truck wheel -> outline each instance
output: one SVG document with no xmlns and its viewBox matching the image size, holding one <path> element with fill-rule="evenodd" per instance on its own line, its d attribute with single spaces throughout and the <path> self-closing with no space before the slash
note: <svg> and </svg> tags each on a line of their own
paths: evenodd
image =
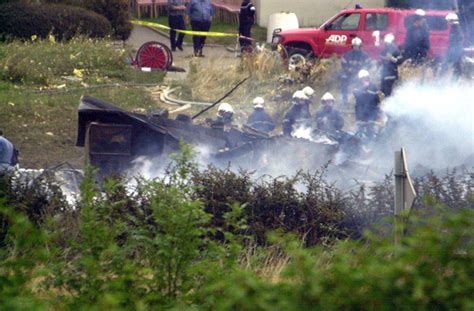
<svg viewBox="0 0 474 311">
<path fill-rule="evenodd" d="M 293 71 L 294 71 L 298 70 L 302 68 L 306 65 L 306 61 L 311 54 L 312 53 L 308 51 L 303 49 L 292 49 L 288 54 L 288 70 Z"/>
</svg>

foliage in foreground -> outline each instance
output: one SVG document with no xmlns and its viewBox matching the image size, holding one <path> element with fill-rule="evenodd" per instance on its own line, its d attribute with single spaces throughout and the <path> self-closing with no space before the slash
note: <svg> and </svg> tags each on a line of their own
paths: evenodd
<svg viewBox="0 0 474 311">
<path fill-rule="evenodd" d="M 406 228 L 407 236 L 395 247 L 391 238 L 382 238 L 373 233 L 366 233 L 364 240 L 335 242 L 332 247 L 302 248 L 299 239 L 280 233 L 269 233 L 269 242 L 273 242 L 287 263 L 282 275 L 265 275 L 258 271 L 276 269 L 275 263 L 264 248 L 254 247 L 250 252 L 251 238 L 244 234 L 248 227 L 243 217 L 245 207 L 235 202 L 219 212 L 219 223 L 215 223 L 217 215 L 208 211 L 202 201 L 194 196 L 197 190 L 190 173 L 196 168 L 189 160 L 189 151 L 186 147 L 182 154 L 176 157 L 176 164 L 163 178 L 148 182 L 140 180 L 130 189 L 115 179 L 107 180 L 99 190 L 89 169 L 81 186 L 81 197 L 76 209 L 70 209 L 62 200 L 59 193 L 39 191 L 28 200 L 14 195 L 23 192 L 32 184 L 27 183 L 15 190 L 11 185 L 2 184 L 0 188 L 0 219 L 3 245 L 0 250 L 0 309 L 42 308 L 79 309 L 146 309 L 175 307 L 184 309 L 257 310 L 358 309 L 370 306 L 388 309 L 473 309 L 472 294 L 474 287 L 471 281 L 474 270 L 474 208 L 447 209 L 427 200 L 422 201 L 428 208 L 417 211 Z M 28 214 L 32 206 L 38 206 L 40 197 L 56 203 L 55 207 Z M 271 263 L 275 266 L 263 267 L 258 264 Z"/>
</svg>

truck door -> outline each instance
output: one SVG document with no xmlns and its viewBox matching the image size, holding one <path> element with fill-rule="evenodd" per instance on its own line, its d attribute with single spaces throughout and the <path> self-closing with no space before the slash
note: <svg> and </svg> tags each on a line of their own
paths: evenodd
<svg viewBox="0 0 474 311">
<path fill-rule="evenodd" d="M 370 55 L 373 59 L 378 59 L 379 56 L 383 47 L 383 42 L 384 36 L 388 33 L 389 23 L 389 14 L 385 13 L 367 12 L 365 16 L 364 22 L 362 26 L 362 31 L 357 34 L 362 39 L 363 43 L 363 50 Z"/>
<path fill-rule="evenodd" d="M 351 42 L 354 37 L 356 37 L 358 31 L 361 23 L 361 13 L 351 12 L 353 13 L 344 13 L 336 17 L 329 23 L 324 26 L 324 48 L 322 54 L 325 56 L 330 56 L 335 53 L 339 56 L 344 54 L 351 49 Z"/>
</svg>

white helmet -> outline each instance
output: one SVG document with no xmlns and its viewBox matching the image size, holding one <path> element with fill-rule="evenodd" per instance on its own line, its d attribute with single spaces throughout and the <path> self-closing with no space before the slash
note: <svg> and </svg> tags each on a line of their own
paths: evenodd
<svg viewBox="0 0 474 311">
<path fill-rule="evenodd" d="M 327 101 L 335 101 L 335 99 L 333 95 L 329 92 L 327 92 L 322 96 L 321 100 L 322 102 Z"/>
<path fill-rule="evenodd" d="M 307 86 L 301 90 L 305 93 L 305 95 L 309 97 L 313 95 L 314 93 L 314 89 L 309 86 Z"/>
<path fill-rule="evenodd" d="M 297 91 L 293 94 L 292 98 L 295 99 L 307 100 L 308 98 L 304 92 L 305 91 L 300 90 L 298 91 Z"/>
<path fill-rule="evenodd" d="M 386 35 L 385 34 L 384 41 L 387 44 L 392 44 L 395 40 L 395 36 L 392 34 L 390 33 Z"/>
<path fill-rule="evenodd" d="M 353 47 L 357 46 L 361 46 L 363 42 L 362 41 L 360 38 L 356 37 L 353 39 L 352 39 L 351 43 Z"/>
<path fill-rule="evenodd" d="M 368 71 L 363 69 L 361 70 L 360 70 L 358 74 L 358 78 L 361 79 L 370 77 L 370 75 Z"/>
<path fill-rule="evenodd" d="M 425 11 L 421 9 L 417 9 L 415 12 L 416 15 L 421 16 L 422 16 L 422 17 L 426 15 L 426 12 Z"/>
<path fill-rule="evenodd" d="M 455 24 L 459 23 L 459 18 L 457 14 L 453 13 L 449 13 L 445 18 L 448 23 Z"/>
<path fill-rule="evenodd" d="M 255 97 L 253 101 L 253 107 L 256 108 L 263 108 L 264 106 L 265 101 L 264 100 L 262 97 Z"/>
<path fill-rule="evenodd" d="M 234 110 L 230 104 L 226 103 L 221 103 L 218 108 L 218 112 L 225 112 L 234 113 Z"/>
</svg>

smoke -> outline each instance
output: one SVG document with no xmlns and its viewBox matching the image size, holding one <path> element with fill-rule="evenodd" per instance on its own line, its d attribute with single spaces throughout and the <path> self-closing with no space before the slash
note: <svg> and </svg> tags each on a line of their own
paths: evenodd
<svg viewBox="0 0 474 311">
<path fill-rule="evenodd" d="M 194 147 L 198 164 L 202 167 L 212 164 L 221 168 L 229 167 L 236 171 L 242 169 L 255 172 L 254 176 L 258 178 L 263 175 L 269 175 L 275 177 L 284 175 L 291 176 L 300 170 L 314 172 L 327 164 L 327 178 L 343 189 L 354 185 L 354 181 L 363 182 L 379 181 L 393 170 L 394 160 L 394 152 L 403 147 L 407 152 L 409 168 L 413 175 L 422 175 L 431 170 L 444 173 L 448 168 L 466 167 L 470 169 L 474 168 L 474 108 L 473 104 L 474 92 L 474 83 L 468 81 L 458 82 L 445 80 L 426 83 L 418 81 L 408 82 L 400 86 L 391 97 L 384 101 L 383 108 L 387 121 L 379 134 L 378 138 L 371 142 L 364 142 L 360 152 L 353 152 L 339 148 L 331 139 L 314 135 L 311 128 L 301 127 L 292 132 L 294 138 L 276 137 L 242 155 L 217 160 L 210 147 L 202 145 Z M 141 175 L 146 178 L 160 177 L 171 161 L 167 155 L 155 158 L 140 158 L 135 161 L 135 165 L 129 176 Z"/>
<path fill-rule="evenodd" d="M 416 82 L 409 82 L 397 89 L 393 97 L 386 100 L 383 108 L 388 118 L 385 131 L 387 141 L 371 145 L 374 162 L 389 168 L 392 163 L 391 157 L 394 151 L 404 147 L 407 151 L 412 167 L 422 167 L 432 170 L 440 170 L 469 164 L 474 154 L 474 108 L 473 104 L 474 92 L 474 84 L 470 82 L 455 82 L 442 81 L 433 83 L 423 84 Z"/>
</svg>

